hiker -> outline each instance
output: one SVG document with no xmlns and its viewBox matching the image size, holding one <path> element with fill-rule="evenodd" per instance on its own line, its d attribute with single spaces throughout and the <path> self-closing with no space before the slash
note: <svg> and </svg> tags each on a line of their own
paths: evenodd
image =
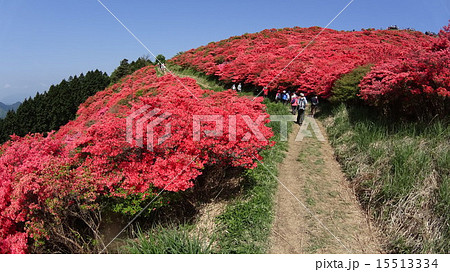
<svg viewBox="0 0 450 272">
<path fill-rule="evenodd" d="M 236 91 L 236 85 L 234 83 L 232 86 L 232 90 L 235 91 Z"/>
<path fill-rule="evenodd" d="M 275 96 L 275 102 L 279 102 L 281 99 L 281 93 L 278 91 Z"/>
<path fill-rule="evenodd" d="M 237 87 L 237 91 L 240 92 L 242 91 L 242 86 L 240 82 Z"/>
<path fill-rule="evenodd" d="M 161 65 L 161 70 L 164 74 L 166 69 L 166 68 L 164 64 L 162 62 Z"/>
<path fill-rule="evenodd" d="M 263 95 L 264 97 L 268 97 L 268 94 L 269 92 L 267 87 L 264 87 L 263 90 Z"/>
<path fill-rule="evenodd" d="M 307 103 L 307 101 L 303 93 L 300 93 L 300 95 L 298 99 L 297 114 L 297 124 L 302 125 L 303 121 L 304 121 L 305 111 Z"/>
<path fill-rule="evenodd" d="M 297 110 L 298 104 L 298 97 L 295 92 L 292 96 L 291 100 L 291 104 L 292 114 L 295 115 Z"/>
<path fill-rule="evenodd" d="M 319 102 L 318 97 L 319 96 L 315 95 L 311 98 L 311 111 L 310 113 L 313 118 L 314 118 L 315 113 L 316 113 Z"/>
<path fill-rule="evenodd" d="M 282 103 L 286 105 L 288 100 L 289 100 L 289 99 L 288 95 L 286 91 L 283 91 L 281 95 L 281 97 Z"/>
</svg>

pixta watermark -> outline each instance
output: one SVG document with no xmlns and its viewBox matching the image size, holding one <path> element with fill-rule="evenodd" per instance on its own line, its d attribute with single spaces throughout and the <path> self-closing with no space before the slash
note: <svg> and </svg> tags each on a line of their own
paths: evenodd
<svg viewBox="0 0 450 272">
<path fill-rule="evenodd" d="M 269 141 L 260 130 L 264 125 L 267 115 L 261 114 L 254 120 L 248 115 L 193 115 L 191 120 L 192 128 L 192 141 L 198 141 L 210 137 L 222 137 L 226 135 L 229 142 L 243 142 L 248 141 L 253 137 L 258 141 Z M 153 151 L 155 146 L 162 144 L 172 136 L 172 128 L 170 120 L 172 114 L 168 112 L 164 112 L 160 109 L 151 107 L 147 105 L 135 111 L 126 118 L 126 141 L 131 144 L 139 147 L 144 148 L 144 143 L 146 149 Z M 294 141 L 301 141 L 306 137 L 315 138 L 319 141 L 326 141 L 316 121 L 312 118 L 306 117 L 297 134 Z M 295 116 L 291 115 L 271 115 L 269 121 L 279 123 L 280 129 L 280 141 L 288 141 L 288 124 L 296 121 Z M 241 118 L 247 128 L 245 133 L 238 138 L 237 131 L 237 118 Z M 157 137 L 155 130 L 156 127 L 163 128 L 164 134 Z M 206 129 L 202 124 L 214 124 Z"/>
</svg>

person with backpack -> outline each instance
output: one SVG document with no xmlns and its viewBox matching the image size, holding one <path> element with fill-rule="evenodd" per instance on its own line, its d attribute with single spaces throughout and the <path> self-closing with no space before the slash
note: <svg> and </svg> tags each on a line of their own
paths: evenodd
<svg viewBox="0 0 450 272">
<path fill-rule="evenodd" d="M 286 91 L 283 91 L 281 95 L 281 97 L 282 103 L 286 105 L 288 100 L 288 93 L 287 95 Z"/>
<path fill-rule="evenodd" d="M 281 99 L 281 93 L 278 91 L 275 96 L 275 102 L 279 102 Z"/>
<path fill-rule="evenodd" d="M 291 100 L 291 104 L 292 114 L 295 115 L 297 110 L 298 104 L 298 96 L 294 93 L 292 96 Z"/>
<path fill-rule="evenodd" d="M 303 93 L 300 93 L 300 97 L 298 98 L 297 115 L 297 124 L 302 125 L 303 121 L 304 121 L 306 105 L 307 105 L 307 101 L 306 98 Z"/>
<path fill-rule="evenodd" d="M 317 95 L 314 95 L 311 99 L 311 111 L 310 113 L 313 118 L 314 118 L 315 113 L 316 113 L 319 102 Z"/>
<path fill-rule="evenodd" d="M 237 91 L 240 92 L 242 91 L 242 86 L 240 82 L 237 87 Z"/>
</svg>

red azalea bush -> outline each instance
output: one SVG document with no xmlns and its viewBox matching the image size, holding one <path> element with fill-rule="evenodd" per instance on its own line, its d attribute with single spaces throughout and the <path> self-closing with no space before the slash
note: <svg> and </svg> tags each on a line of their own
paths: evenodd
<svg viewBox="0 0 450 272">
<path fill-rule="evenodd" d="M 192 49 L 172 59 L 172 62 L 185 68 L 193 68 L 209 75 L 216 75 L 221 80 L 227 82 L 240 82 L 264 88 L 268 83 L 271 90 L 284 89 L 298 90 L 307 94 L 316 93 L 326 98 L 330 96 L 332 87 L 335 81 L 358 66 L 380 63 L 385 60 L 402 57 L 410 51 L 430 46 L 435 42 L 436 38 L 428 36 L 420 32 L 410 31 L 369 30 L 348 32 L 325 29 L 321 35 L 317 36 L 322 29 L 318 27 L 304 28 L 295 27 L 278 30 L 274 29 L 266 30 L 257 33 L 234 37 L 218 42 L 214 42 L 196 49 Z M 297 55 L 299 56 L 283 72 L 279 74 Z M 313 41 L 307 48 L 303 50 L 312 40 Z"/>
<path fill-rule="evenodd" d="M 60 142 L 54 140 L 51 135 L 45 139 L 41 134 L 22 138 L 14 137 L 12 141 L 5 143 L 0 150 L 0 253 L 23 253 L 27 247 L 27 238 L 45 235 L 45 231 L 39 229 L 39 225 L 43 225 L 39 218 L 35 218 L 36 214 L 41 207 L 47 205 L 47 201 L 52 204 L 58 201 L 70 189 L 63 186 L 71 186 L 62 175 L 55 185 L 49 181 L 53 176 L 57 175 L 68 162 L 68 158 L 63 150 Z M 50 213 L 55 208 L 51 205 L 48 209 Z"/>
<path fill-rule="evenodd" d="M 62 141 L 55 139 L 53 133 L 45 137 L 39 134 L 22 137 L 14 137 L 0 148 L 0 249 L 0 253 L 23 253 L 27 250 L 29 239 L 34 241 L 34 246 L 40 245 L 44 240 L 49 238 L 50 233 L 56 230 L 55 226 L 62 223 L 65 213 L 69 211 L 69 207 L 75 203 L 82 203 L 87 208 L 95 207 L 96 189 L 95 184 L 82 167 L 76 168 L 74 160 L 65 149 Z"/>
<path fill-rule="evenodd" d="M 375 105 L 383 107 L 389 113 L 404 115 L 432 117 L 437 114 L 445 115 L 450 110 L 448 105 L 450 94 L 450 24 L 439 33 L 439 38 L 432 44 L 428 47 L 410 51 L 402 57 L 390 59 L 384 61 L 373 68 L 360 83 L 361 92 L 361 97 L 369 103 Z"/>
<path fill-rule="evenodd" d="M 98 199 L 107 197 L 124 198 L 131 195 L 152 196 L 156 188 L 163 188 L 174 192 L 190 188 L 206 166 L 217 164 L 251 168 L 255 166 L 256 158 L 261 159 L 258 153 L 272 143 L 268 140 L 273 134 L 264 124 L 268 122 L 268 115 L 260 99 L 252 100 L 229 91 L 218 93 L 200 88 L 192 78 L 174 78 L 168 75 L 158 78 L 152 66 L 140 70 L 116 84 L 88 99 L 79 109 L 77 119 L 64 126 L 56 133 L 44 137 L 40 135 L 30 135 L 23 138 L 15 137 L 0 147 L 0 253 L 25 253 L 33 241 L 35 245 L 62 235 L 56 226 L 67 224 L 67 217 L 98 209 Z M 126 117 L 145 106 L 150 110 L 156 110 L 169 116 L 154 128 L 154 139 L 162 139 L 170 126 L 171 136 L 160 144 L 155 144 L 152 151 L 144 148 L 150 139 L 143 139 L 143 148 L 130 143 L 126 137 Z M 206 135 L 206 131 L 215 129 L 215 122 L 199 121 L 200 134 L 194 136 L 193 129 L 195 116 L 212 116 L 223 121 L 223 132 L 215 136 Z M 161 115 L 157 114 L 148 118 L 144 125 L 157 120 Z M 131 136 L 138 138 L 135 128 Z"/>
</svg>

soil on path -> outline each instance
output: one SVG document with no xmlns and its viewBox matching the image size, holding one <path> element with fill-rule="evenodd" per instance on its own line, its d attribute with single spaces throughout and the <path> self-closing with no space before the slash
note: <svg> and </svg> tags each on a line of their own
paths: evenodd
<svg viewBox="0 0 450 272">
<path fill-rule="evenodd" d="M 289 137 L 289 149 L 283 162 L 279 167 L 279 185 L 276 197 L 275 218 L 271 236 L 271 246 L 269 253 L 291 254 L 300 253 L 320 253 L 324 254 L 343 253 L 383 253 L 377 230 L 371 224 L 367 216 L 360 206 L 334 155 L 323 128 L 319 121 L 315 120 L 326 141 L 319 141 L 309 125 L 307 130 L 313 137 L 305 137 L 300 141 L 296 139 L 301 127 L 294 124 L 293 132 Z M 307 118 L 304 125 L 312 120 Z M 306 130 L 302 127 L 302 132 Z"/>
</svg>

